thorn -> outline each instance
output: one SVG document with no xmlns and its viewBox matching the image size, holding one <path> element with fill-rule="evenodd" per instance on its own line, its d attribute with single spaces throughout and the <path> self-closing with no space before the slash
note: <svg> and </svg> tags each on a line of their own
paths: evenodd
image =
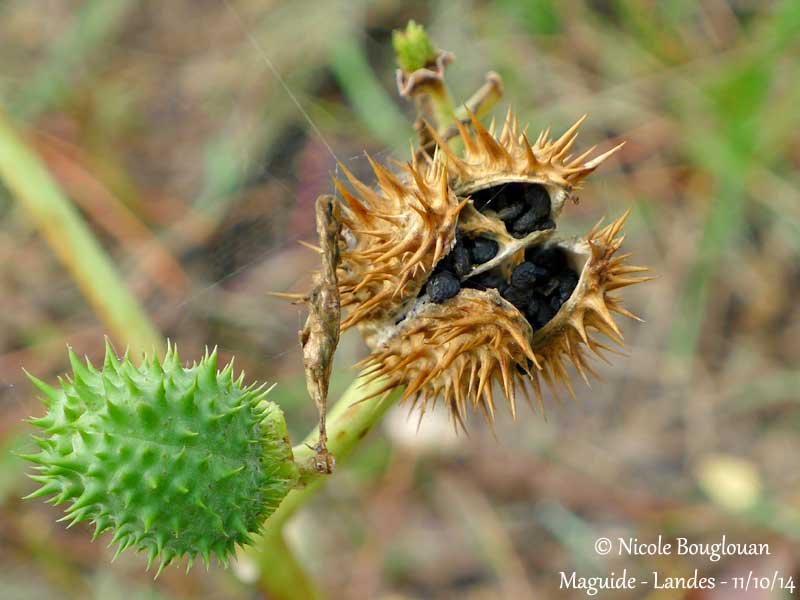
<svg viewBox="0 0 800 600">
<path fill-rule="evenodd" d="M 240 465 L 240 466 L 225 473 L 216 480 L 217 482 L 221 482 L 226 480 L 236 475 L 241 472 L 245 469 L 245 465 Z"/>
<path fill-rule="evenodd" d="M 304 303 L 308 302 L 308 298 L 307 294 L 296 293 L 274 292 L 267 292 L 268 295 L 276 297 L 284 298 L 296 301 L 296 303 Z"/>
<path fill-rule="evenodd" d="M 308 242 L 304 240 L 297 240 L 297 243 L 302 246 L 319 253 L 321 254 L 322 253 L 322 249 L 318 246 Z"/>
<path fill-rule="evenodd" d="M 91 379 L 91 373 L 73 350 L 71 346 L 68 346 L 68 355 L 76 381 L 79 376 L 85 383 Z"/>
<path fill-rule="evenodd" d="M 464 143 L 466 152 L 468 156 L 475 155 L 478 151 L 477 147 L 473 138 L 464 124 L 460 120 L 456 119 L 455 123 L 458 130 L 461 138 Z"/>
<path fill-rule="evenodd" d="M 107 398 L 105 404 L 108 417 L 115 423 L 121 425 L 125 424 L 127 421 L 127 417 L 126 413 L 121 406 L 117 405 L 111 399 Z"/>
<path fill-rule="evenodd" d="M 624 146 L 626 142 L 624 141 L 619 144 L 610 150 L 586 163 L 585 162 L 584 169 L 594 169 L 617 152 Z"/>
<path fill-rule="evenodd" d="M 550 148 L 551 155 L 556 155 L 571 146 L 575 139 L 579 128 L 589 115 L 584 114 L 568 129 L 564 132 L 560 138 L 553 142 Z"/>
<path fill-rule="evenodd" d="M 59 399 L 59 391 L 49 385 L 31 374 L 23 368 L 23 371 L 28 378 L 40 391 L 44 395 L 43 402 L 48 409 L 52 407 Z"/>
</svg>

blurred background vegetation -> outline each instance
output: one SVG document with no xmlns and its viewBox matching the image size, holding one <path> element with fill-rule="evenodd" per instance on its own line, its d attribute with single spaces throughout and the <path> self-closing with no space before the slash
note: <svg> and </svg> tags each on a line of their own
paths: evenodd
<svg viewBox="0 0 800 600">
<path fill-rule="evenodd" d="M 122 279 L 160 332 L 176 342 L 187 360 L 215 344 L 253 379 L 279 382 L 271 397 L 283 406 L 296 441 L 313 425 L 316 413 L 305 392 L 296 333 L 304 318 L 301 309 L 267 295 L 267 291 L 304 289 L 318 258 L 295 241 L 313 239 L 313 201 L 331 190 L 336 160 L 368 179 L 364 150 L 380 158 L 407 159 L 413 107 L 396 96 L 390 32 L 412 18 L 427 25 L 435 42 L 458 57 L 447 73 L 453 95 L 465 99 L 492 69 L 503 75 L 506 93 L 498 118 L 510 101 L 533 132 L 551 124 L 558 131 L 589 112 L 578 144 L 604 149 L 625 138 L 626 148 L 588 180 L 579 205 L 567 207 L 561 226 L 580 234 L 603 215 L 616 216 L 632 205 L 626 247 L 660 279 L 625 291 L 627 304 L 648 323 L 623 323 L 628 353 L 598 367 L 606 381 L 578 391 L 578 403 L 548 398 L 547 420 L 523 410 L 516 423 L 503 415 L 492 432 L 477 418 L 468 436 L 453 436 L 446 415 L 427 415 L 418 434 L 402 408 L 394 410 L 310 507 L 291 523 L 288 537 L 330 598 L 574 597 L 557 589 L 560 569 L 588 576 L 623 570 L 670 575 L 746 576 L 748 570 L 797 576 L 800 533 L 800 368 L 800 2 L 785 1 L 479 0 L 290 2 L 277 0 L 6 0 L 0 3 L 0 108 L 57 186 L 49 191 L 6 151 L 0 203 L 0 598 L 261 598 L 258 561 L 245 553 L 231 571 L 170 568 L 154 583 L 142 557 L 127 553 L 112 564 L 103 539 L 91 544 L 88 525 L 64 529 L 58 508 L 19 498 L 35 487 L 10 451 L 27 447 L 30 428 L 22 420 L 43 410 L 20 367 L 50 381 L 66 369 L 65 345 L 99 360 L 105 332 L 124 345 L 57 258 L 25 200 L 60 190 L 98 238 Z M 769 542 L 772 556 L 711 562 L 702 557 L 597 557 L 592 546 L 598 535 L 654 540 L 659 533 L 702 541 Z M 354 376 L 349 366 L 366 351 L 353 332 L 342 340 L 332 390 L 334 398 Z M 719 590 L 686 594 L 687 598 L 730 598 Z M 677 598 L 684 595 L 637 592 L 630 597 Z"/>
</svg>

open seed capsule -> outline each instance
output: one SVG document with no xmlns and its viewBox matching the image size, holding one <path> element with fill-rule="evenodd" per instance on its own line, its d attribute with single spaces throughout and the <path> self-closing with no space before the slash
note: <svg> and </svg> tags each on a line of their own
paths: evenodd
<svg viewBox="0 0 800 600">
<path fill-rule="evenodd" d="M 343 169 L 356 194 L 337 182 L 343 198 L 340 282 L 341 303 L 346 312 L 343 329 L 357 324 L 372 352 L 362 363 L 373 378 L 385 377 L 384 390 L 404 385 L 403 398 L 425 406 L 440 399 L 449 406 L 455 422 L 462 423 L 469 408 L 480 410 L 488 419 L 493 417 L 495 386 L 503 392 L 515 414 L 517 392 L 532 389 L 541 403 L 540 378 L 553 388 L 559 381 L 572 392 L 564 361 L 571 362 L 583 378 L 591 371 L 586 350 L 599 354 L 607 347 L 592 336 L 599 332 L 621 343 L 621 334 L 610 313 L 634 316 L 622 307 L 614 290 L 649 278 L 633 275 L 647 269 L 623 264 L 627 255 L 614 257 L 623 239 L 618 234 L 628 213 L 604 228 L 595 227 L 583 239 L 565 240 L 556 237 L 557 223 L 565 203 L 585 177 L 620 146 L 586 162 L 591 150 L 574 159 L 567 156 L 583 118 L 555 141 L 544 131 L 531 145 L 510 112 L 499 137 L 472 116 L 472 132 L 457 122 L 465 152 L 458 156 L 442 139 L 433 157 L 424 162 L 414 159 L 399 176 L 372 162 L 379 187 L 372 189 Z"/>
</svg>

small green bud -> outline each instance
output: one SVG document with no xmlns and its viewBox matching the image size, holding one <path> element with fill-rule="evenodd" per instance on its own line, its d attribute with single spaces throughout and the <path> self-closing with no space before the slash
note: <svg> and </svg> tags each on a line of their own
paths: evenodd
<svg viewBox="0 0 800 600">
<path fill-rule="evenodd" d="M 95 524 L 94 537 L 112 528 L 118 553 L 130 546 L 146 553 L 149 564 L 158 561 L 158 573 L 173 560 L 188 556 L 190 565 L 198 554 L 205 562 L 213 555 L 225 564 L 237 545 L 245 545 L 298 481 L 298 468 L 294 462 L 283 415 L 278 406 L 265 400 L 265 387 L 242 387 L 242 379 L 235 379 L 231 364 L 218 372 L 216 351 L 191 367 L 181 367 L 176 348 L 169 348 L 163 361 L 147 358 L 136 368 L 127 357 L 120 359 L 107 343 L 105 362 L 100 370 L 69 351 L 73 374 L 57 389 L 29 376 L 45 397 L 47 416 L 30 420 L 48 436 L 34 438 L 41 452 L 23 457 L 35 463 L 38 473 L 30 476 L 42 486 L 28 497 L 52 495 L 54 504 L 72 500 L 64 518 L 72 524 L 85 520 Z"/>
<path fill-rule="evenodd" d="M 397 30 L 393 31 L 392 41 L 395 52 L 397 63 L 403 71 L 412 72 L 422 68 L 434 62 L 438 54 L 431 42 L 423 26 L 417 24 L 411 19 L 407 25 L 405 31 Z"/>
</svg>

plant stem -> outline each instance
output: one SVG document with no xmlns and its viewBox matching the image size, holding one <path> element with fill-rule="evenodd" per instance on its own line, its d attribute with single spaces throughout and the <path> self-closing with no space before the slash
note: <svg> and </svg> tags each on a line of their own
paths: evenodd
<svg viewBox="0 0 800 600">
<path fill-rule="evenodd" d="M 450 93 L 444 81 L 440 81 L 438 85 L 430 84 L 428 87 L 428 98 L 430 102 L 435 128 L 441 135 L 447 128 L 451 126 L 455 119 L 455 106 Z"/>
<path fill-rule="evenodd" d="M 266 593 L 271 600 L 315 600 L 322 597 L 318 589 L 296 557 L 294 551 L 287 545 L 283 531 L 278 530 L 265 533 L 258 543 L 259 552 L 258 559 L 260 570 L 259 588 Z"/>
<path fill-rule="evenodd" d="M 382 379 L 366 384 L 363 378 L 357 378 L 348 388 L 327 416 L 328 448 L 339 464 L 350 455 L 355 446 L 383 416 L 399 395 L 399 390 L 395 390 L 386 397 L 379 396 L 363 400 L 385 383 Z M 281 529 L 285 523 L 317 490 L 326 479 L 318 473 L 305 469 L 301 481 L 305 487 L 293 489 L 265 524 L 267 531 Z M 313 461 L 315 454 L 314 446 L 318 438 L 318 431 L 313 430 L 303 442 L 293 448 L 295 460 L 301 467 Z"/>
<path fill-rule="evenodd" d="M 282 598 L 289 592 L 299 594 L 299 590 L 315 590 L 300 569 L 286 544 L 282 530 L 287 521 L 302 505 L 309 501 L 325 481 L 325 477 L 304 467 L 313 461 L 315 454 L 313 448 L 319 436 L 316 428 L 304 441 L 293 449 L 296 462 L 304 469 L 303 481 L 304 487 L 292 490 L 266 522 L 264 531 L 260 540 L 256 542 L 257 553 L 255 557 L 260 567 L 262 587 L 270 592 L 271 597 Z M 380 396 L 364 400 L 384 383 L 382 379 L 368 384 L 362 378 L 357 378 L 348 388 L 328 414 L 327 428 L 328 434 L 328 448 L 340 465 L 349 455 L 355 446 L 383 416 L 399 395 L 399 390 L 394 390 L 386 397 Z M 296 595 L 291 598 L 317 598 L 315 593 L 307 596 Z M 296 577 L 295 581 L 288 581 L 289 576 Z M 275 576 L 278 571 L 281 575 Z"/>
<path fill-rule="evenodd" d="M 55 253 L 68 269 L 96 313 L 106 324 L 116 338 L 136 351 L 163 351 L 163 339 L 117 273 L 108 257 L 72 203 L 67 199 L 36 155 L 31 152 L 8 121 L 0 107 L 0 178 L 44 235 Z"/>
<path fill-rule="evenodd" d="M 467 122 L 469 118 L 465 108 L 468 108 L 480 119 L 490 112 L 502 97 L 503 93 L 502 80 L 499 75 L 494 72 L 489 72 L 486 76 L 486 81 L 464 104 L 455 111 L 455 118 L 463 122 Z"/>
</svg>

